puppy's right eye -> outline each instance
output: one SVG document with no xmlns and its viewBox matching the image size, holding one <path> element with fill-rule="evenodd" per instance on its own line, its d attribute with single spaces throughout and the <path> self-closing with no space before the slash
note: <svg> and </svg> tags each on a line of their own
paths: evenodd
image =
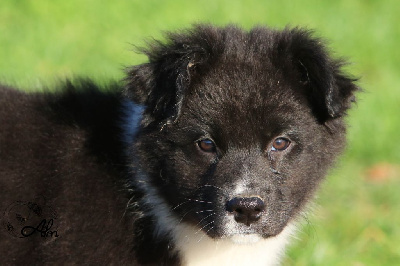
<svg viewBox="0 0 400 266">
<path fill-rule="evenodd" d="M 197 142 L 197 144 L 202 151 L 211 153 L 216 151 L 216 146 L 214 142 L 212 140 L 208 139 L 202 139 Z"/>
<path fill-rule="evenodd" d="M 280 138 L 275 139 L 272 145 L 272 150 L 275 151 L 282 151 L 288 148 L 291 142 L 288 139 L 280 137 Z"/>
</svg>

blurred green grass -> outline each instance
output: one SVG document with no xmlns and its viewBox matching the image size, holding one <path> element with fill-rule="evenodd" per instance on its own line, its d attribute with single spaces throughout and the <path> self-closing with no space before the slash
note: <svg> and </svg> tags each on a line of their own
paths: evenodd
<svg viewBox="0 0 400 266">
<path fill-rule="evenodd" d="M 284 265 L 394 265 L 400 263 L 400 192 L 400 145 L 398 141 L 400 134 L 400 50 L 397 46 L 400 42 L 400 6 L 397 0 L 281 1 L 275 0 L 267 1 L 257 0 L 235 1 L 230 0 L 158 1 L 118 0 L 114 1 L 88 0 L 51 1 L 41 0 L 2 0 L 0 4 L 0 80 L 4 83 L 20 86 L 27 90 L 38 90 L 45 84 L 53 84 L 60 78 L 83 75 L 102 81 L 123 78 L 123 67 L 144 62 L 146 57 L 133 53 L 132 43 L 140 47 L 148 37 L 162 38 L 162 32 L 189 26 L 198 22 L 209 22 L 220 25 L 235 23 L 247 28 L 257 24 L 264 24 L 282 29 L 286 25 L 298 25 L 315 29 L 317 35 L 326 38 L 335 54 L 350 58 L 353 63 L 346 68 L 360 79 L 359 84 L 366 92 L 358 95 L 358 102 L 348 118 L 349 128 L 348 149 L 319 192 L 313 213 L 307 220 L 290 250 Z"/>
</svg>

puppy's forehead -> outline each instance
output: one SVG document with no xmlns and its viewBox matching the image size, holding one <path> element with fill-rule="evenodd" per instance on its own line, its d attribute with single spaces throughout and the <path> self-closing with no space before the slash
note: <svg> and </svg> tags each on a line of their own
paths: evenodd
<svg viewBox="0 0 400 266">
<path fill-rule="evenodd" d="M 205 76 L 202 81 L 195 85 L 193 89 L 192 100 L 197 101 L 191 104 L 202 104 L 216 110 L 239 107 L 238 113 L 244 113 L 250 110 L 254 116 L 253 109 L 266 108 L 278 109 L 284 107 L 298 109 L 301 99 L 297 99 L 299 95 L 295 93 L 296 89 L 285 78 L 280 72 L 272 67 L 261 69 L 262 65 L 253 67 L 243 64 L 237 65 L 216 71 Z"/>
<path fill-rule="evenodd" d="M 263 58 L 256 58 L 253 60 L 248 59 L 246 61 L 233 58 L 222 59 L 212 65 L 207 73 L 201 77 L 199 82 L 194 87 L 194 91 L 200 96 L 200 100 L 213 100 L 224 101 L 233 102 L 239 100 L 253 102 L 254 99 L 258 99 L 260 104 L 262 100 L 266 103 L 272 102 L 273 98 L 288 98 L 293 97 L 293 89 L 289 82 L 293 79 L 271 63 L 268 57 Z"/>
<path fill-rule="evenodd" d="M 230 136 L 235 135 L 242 135 L 247 136 L 261 133 L 272 134 L 276 132 L 283 131 L 289 127 L 294 125 L 299 118 L 299 113 L 308 113 L 307 107 L 302 104 L 302 99 L 298 99 L 294 92 L 294 88 L 271 66 L 265 65 L 259 65 L 253 66 L 246 64 L 237 63 L 236 65 L 224 66 L 209 73 L 199 82 L 192 88 L 192 92 L 190 96 L 187 100 L 187 107 L 192 116 L 202 123 L 216 127 L 220 132 Z"/>
</svg>

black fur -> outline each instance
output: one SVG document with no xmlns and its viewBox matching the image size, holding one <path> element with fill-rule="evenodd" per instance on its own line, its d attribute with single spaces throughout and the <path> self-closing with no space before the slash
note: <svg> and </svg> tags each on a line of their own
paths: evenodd
<svg viewBox="0 0 400 266">
<path fill-rule="evenodd" d="M 133 264 L 176 265 L 181 263 L 181 254 L 175 250 L 175 244 L 169 233 L 156 234 L 157 229 L 152 205 L 146 198 L 146 186 L 153 188 L 178 221 L 201 228 L 210 238 L 228 238 L 235 234 L 258 234 L 265 238 L 277 235 L 298 217 L 332 163 L 345 146 L 345 125 L 343 119 L 357 89 L 353 79 L 341 72 L 342 62 L 331 59 L 320 39 L 313 38 L 309 31 L 296 28 L 279 31 L 258 27 L 246 32 L 234 26 L 220 28 L 200 24 L 189 30 L 169 34 L 166 42 L 152 42 L 144 51 L 150 62 L 128 69 L 124 93 L 118 83 L 101 89 L 89 81 L 67 82 L 57 94 L 28 94 L 4 87 L 0 91 L 0 206 L 6 211 L 1 230 L 5 233 L 0 240 L 1 264 L 29 264 L 33 263 L 56 264 Z M 32 204 L 38 196 L 46 199 L 40 204 L 57 209 L 52 230 L 57 229 L 58 237 L 39 237 L 16 238 L 9 227 L 19 230 L 30 221 L 28 217 L 21 217 L 22 209 L 30 213 Z M 249 227 L 239 223 L 230 231 L 224 226 L 233 219 L 226 205 L 235 197 L 248 197 L 256 194 L 265 204 L 261 217 Z M 137 133 L 124 132 L 124 123 L 131 123 L 127 119 L 125 97 L 144 107 L 141 125 Z M 291 140 L 289 147 L 281 152 L 270 148 L 275 139 L 281 137 Z M 211 139 L 216 146 L 212 152 L 203 152 L 198 145 L 198 140 Z M 18 203 L 18 212 L 7 207 L 17 201 L 24 201 L 28 204 Z M 238 195 L 234 193 L 239 182 L 245 189 Z M 205 212 L 211 208 L 215 214 Z"/>
</svg>

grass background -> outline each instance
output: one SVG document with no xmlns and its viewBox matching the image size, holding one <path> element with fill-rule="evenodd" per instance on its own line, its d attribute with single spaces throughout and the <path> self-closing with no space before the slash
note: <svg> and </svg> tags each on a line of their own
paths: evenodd
<svg viewBox="0 0 400 266">
<path fill-rule="evenodd" d="M 5 83 L 16 85 L 28 90 L 38 90 L 44 84 L 52 84 L 59 78 L 85 74 L 100 81 L 123 78 L 123 67 L 144 62 L 147 58 L 132 52 L 132 44 L 143 45 L 146 38 L 162 38 L 162 31 L 181 28 L 197 22 L 209 22 L 220 25 L 235 23 L 247 28 L 257 24 L 266 24 L 273 27 L 282 28 L 287 25 L 299 25 L 317 30 L 316 34 L 328 39 L 335 54 L 350 58 L 353 64 L 346 68 L 361 79 L 358 84 L 366 91 L 358 96 L 358 103 L 350 113 L 348 120 L 350 125 L 348 149 L 319 192 L 313 214 L 309 216 L 290 249 L 283 265 L 399 265 L 400 261 L 400 117 L 400 48 L 400 3 L 396 0 L 346 0 L 328 1 L 310 0 L 302 1 L 268 0 L 199 0 L 195 1 L 181 0 L 168 1 L 146 0 L 117 0 L 113 1 L 95 0 L 0 0 L 0 80 Z"/>
</svg>

